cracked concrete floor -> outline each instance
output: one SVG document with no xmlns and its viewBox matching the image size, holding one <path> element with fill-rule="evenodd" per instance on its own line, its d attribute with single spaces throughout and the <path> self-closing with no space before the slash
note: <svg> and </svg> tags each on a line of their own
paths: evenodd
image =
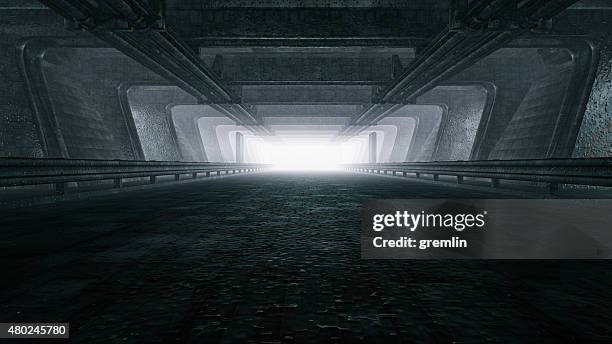
<svg viewBox="0 0 612 344">
<path fill-rule="evenodd" d="M 349 174 L 299 174 L 263 173 L 165 187 L 43 206 L 3 211 L 0 262 L 0 322 L 71 322 L 71 341 L 81 343 L 103 342 L 284 343 L 343 343 L 366 342 L 391 343 L 449 343 L 500 342 L 507 343 L 612 342 L 612 263 L 603 261 L 371 261 L 359 259 L 359 213 L 361 201 L 370 198 L 418 198 L 439 197 L 503 198 L 498 195 L 373 176 Z"/>
</svg>

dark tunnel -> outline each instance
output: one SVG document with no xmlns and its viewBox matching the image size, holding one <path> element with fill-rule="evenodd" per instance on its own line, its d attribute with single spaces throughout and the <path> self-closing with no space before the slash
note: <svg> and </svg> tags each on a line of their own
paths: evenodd
<svg viewBox="0 0 612 344">
<path fill-rule="evenodd" d="M 204 0 L 0 0 L 0 342 L 139 343 L 612 343 L 612 191 L 612 0 Z"/>
</svg>

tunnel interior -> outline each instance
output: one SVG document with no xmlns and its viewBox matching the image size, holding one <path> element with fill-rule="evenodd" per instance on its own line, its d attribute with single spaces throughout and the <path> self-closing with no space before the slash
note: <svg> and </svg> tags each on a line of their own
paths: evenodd
<svg viewBox="0 0 612 344">
<path fill-rule="evenodd" d="M 209 0 L 0 0 L 0 272 L 0 341 L 21 338 L 82 343 L 579 343 L 612 342 L 610 199 L 612 192 L 612 2 L 608 0 L 413 0 Z M 428 214 L 443 230 L 427 228 Z M 57 333 L 39 334 L 43 323 Z M 425 248 L 408 244 L 416 237 Z M 24 333 L 32 325 L 39 333 Z"/>
</svg>

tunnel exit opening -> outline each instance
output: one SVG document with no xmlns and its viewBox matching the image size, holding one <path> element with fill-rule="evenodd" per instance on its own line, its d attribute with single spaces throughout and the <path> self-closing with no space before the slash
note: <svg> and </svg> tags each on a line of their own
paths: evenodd
<svg viewBox="0 0 612 344">
<path fill-rule="evenodd" d="M 259 157 L 259 162 L 272 165 L 275 170 L 313 170 L 315 171 L 339 169 L 341 164 L 363 162 L 367 154 L 367 148 L 362 140 L 356 140 L 340 143 L 335 143 L 328 140 L 322 140 L 314 138 L 298 138 L 288 139 L 286 138 L 281 141 L 275 142 L 260 141 L 251 143 L 251 147 L 255 150 L 255 155 Z"/>
</svg>

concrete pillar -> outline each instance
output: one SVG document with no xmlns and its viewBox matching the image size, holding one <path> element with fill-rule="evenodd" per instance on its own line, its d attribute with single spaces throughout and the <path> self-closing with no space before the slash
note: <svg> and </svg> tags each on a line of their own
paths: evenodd
<svg viewBox="0 0 612 344">
<path fill-rule="evenodd" d="M 369 163 L 376 163 L 377 161 L 377 136 L 376 132 L 373 132 L 369 134 Z"/>
<path fill-rule="evenodd" d="M 26 41 L 20 41 L 30 36 L 44 36 L 49 37 L 49 42 L 55 40 L 51 36 L 67 36 L 62 18 L 43 6 L 37 5 L 30 1 L 0 1 L 0 45 L 3 51 L 1 55 L 0 100 L 0 157 L 61 157 L 65 153 L 61 149 L 60 143 L 55 141 L 56 135 L 40 137 L 39 128 L 41 123 L 30 103 L 30 95 L 27 91 L 26 83 L 22 76 L 21 44 L 26 45 Z M 32 53 L 43 53 L 47 49 L 41 44 L 29 44 L 27 59 L 35 65 L 41 60 L 38 55 Z M 41 8 L 33 11 L 26 9 L 32 6 Z M 44 113 L 41 120 L 45 120 L 49 117 Z M 25 63 L 24 69 L 28 69 L 29 63 Z M 25 6 L 20 3 L 31 3 Z M 43 87 L 41 84 L 33 87 Z"/>
<path fill-rule="evenodd" d="M 244 161 L 244 136 L 242 133 L 238 132 L 236 134 L 236 141 L 235 145 L 236 153 L 236 163 L 243 163 Z"/>
</svg>

